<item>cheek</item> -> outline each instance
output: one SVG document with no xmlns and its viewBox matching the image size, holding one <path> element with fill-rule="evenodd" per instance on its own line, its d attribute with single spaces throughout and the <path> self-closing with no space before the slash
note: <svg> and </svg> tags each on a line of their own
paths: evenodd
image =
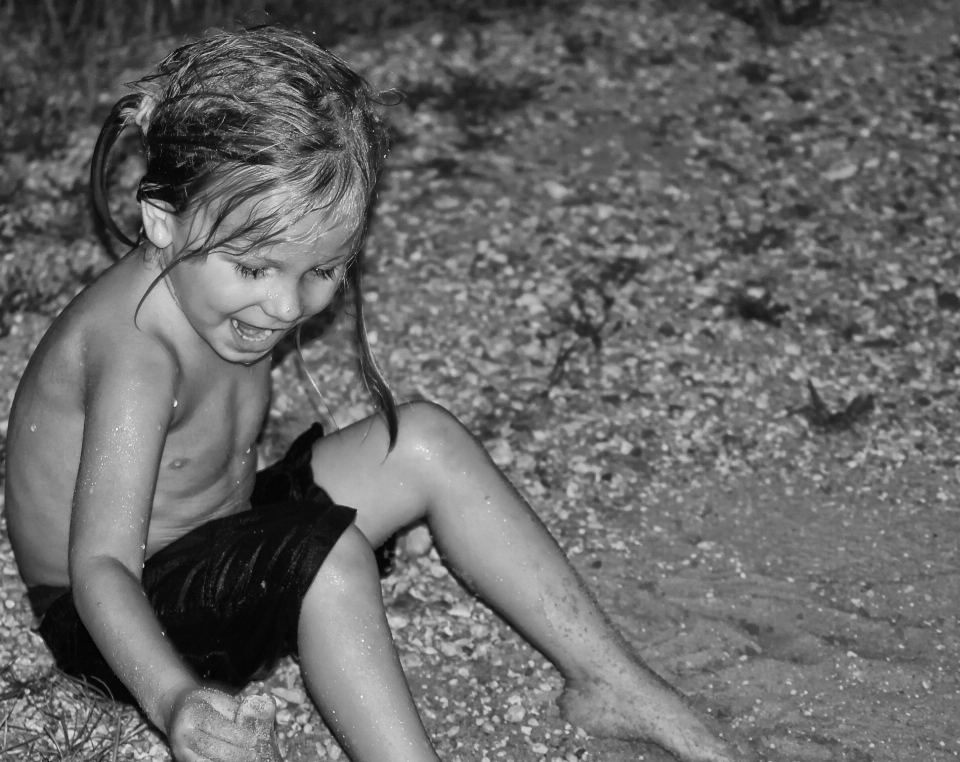
<svg viewBox="0 0 960 762">
<path fill-rule="evenodd" d="M 208 291 L 208 303 L 215 309 L 219 310 L 234 311 L 256 304 L 264 299 L 265 287 L 259 282 L 238 280 L 232 273 L 228 277 L 223 274 L 217 276 L 197 285 L 198 288 L 203 288 Z"/>
<path fill-rule="evenodd" d="M 333 302 L 337 292 L 338 287 L 335 282 L 324 282 L 321 284 L 313 287 L 307 290 L 303 297 L 303 307 L 305 315 L 315 315 L 327 308 Z"/>
<path fill-rule="evenodd" d="M 199 267 L 192 270 L 184 269 L 184 272 L 179 274 L 174 285 L 182 303 L 187 302 L 194 311 L 205 312 L 217 312 L 234 307 L 242 298 L 242 290 L 226 273 L 218 272 L 210 267 Z"/>
</svg>

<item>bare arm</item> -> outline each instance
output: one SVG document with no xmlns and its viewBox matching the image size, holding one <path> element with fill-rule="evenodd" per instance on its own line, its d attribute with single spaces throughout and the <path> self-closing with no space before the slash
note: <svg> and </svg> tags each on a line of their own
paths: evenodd
<svg viewBox="0 0 960 762">
<path fill-rule="evenodd" d="M 189 762 L 202 753 L 212 759 L 244 759 L 237 747 L 253 748 L 256 738 L 232 722 L 235 703 L 229 696 L 210 696 L 165 637 L 140 584 L 154 492 L 166 434 L 171 423 L 178 368 L 171 357 L 155 346 L 128 348 L 121 360 L 114 351 L 102 360 L 91 357 L 86 375 L 84 436 L 71 520 L 69 567 L 75 603 L 81 619 L 109 665 L 130 690 L 150 719 L 167 735 L 177 758 Z"/>
</svg>

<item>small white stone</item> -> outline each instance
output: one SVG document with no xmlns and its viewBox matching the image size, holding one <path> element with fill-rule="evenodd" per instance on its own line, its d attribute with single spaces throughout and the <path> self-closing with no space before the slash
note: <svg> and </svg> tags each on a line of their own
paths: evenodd
<svg viewBox="0 0 960 762">
<path fill-rule="evenodd" d="M 504 714 L 504 718 L 507 722 L 514 723 L 518 723 L 522 721 L 526 714 L 525 710 L 520 704 L 514 704 L 508 708 Z"/>
</svg>

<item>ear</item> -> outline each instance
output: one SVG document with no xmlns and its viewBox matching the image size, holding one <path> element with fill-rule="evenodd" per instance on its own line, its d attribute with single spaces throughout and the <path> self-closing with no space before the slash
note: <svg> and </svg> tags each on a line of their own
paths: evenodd
<svg viewBox="0 0 960 762">
<path fill-rule="evenodd" d="M 145 199 L 140 202 L 142 220 L 144 232 L 148 240 L 159 249 L 166 249 L 173 241 L 175 227 L 177 220 L 172 207 L 169 203 L 149 199 Z"/>
</svg>

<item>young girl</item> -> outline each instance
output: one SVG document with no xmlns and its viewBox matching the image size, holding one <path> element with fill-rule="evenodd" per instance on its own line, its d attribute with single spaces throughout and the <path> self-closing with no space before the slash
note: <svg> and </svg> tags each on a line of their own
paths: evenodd
<svg viewBox="0 0 960 762">
<path fill-rule="evenodd" d="M 143 230 L 134 248 L 67 306 L 40 342 L 19 387 L 9 421 L 6 505 L 10 536 L 43 636 L 63 671 L 102 685 L 118 698 L 135 701 L 168 739 L 177 761 L 276 759 L 271 702 L 240 702 L 213 686 L 241 687 L 285 654 L 297 654 L 311 699 L 355 762 L 416 762 L 438 759 L 417 713 L 388 630 L 373 550 L 403 527 L 426 518 L 439 550 L 455 572 L 557 666 L 566 681 L 560 707 L 569 721 L 595 734 L 652 740 L 684 760 L 731 760 L 732 754 L 671 688 L 644 666 L 606 620 L 548 532 L 471 435 L 445 409 L 424 403 L 396 406 L 365 341 L 358 259 L 387 142 L 375 93 L 341 61 L 297 32 L 265 28 L 211 37 L 176 50 L 112 110 L 94 157 L 94 194 L 103 217 L 105 156 L 125 125 L 136 123 L 142 133 L 147 166 L 139 191 Z M 270 352 L 283 337 L 332 304 L 341 288 L 352 291 L 363 372 L 379 403 L 380 413 L 324 438 L 318 425 L 297 440 L 284 460 L 257 475 L 255 443 L 270 404 Z"/>
</svg>

